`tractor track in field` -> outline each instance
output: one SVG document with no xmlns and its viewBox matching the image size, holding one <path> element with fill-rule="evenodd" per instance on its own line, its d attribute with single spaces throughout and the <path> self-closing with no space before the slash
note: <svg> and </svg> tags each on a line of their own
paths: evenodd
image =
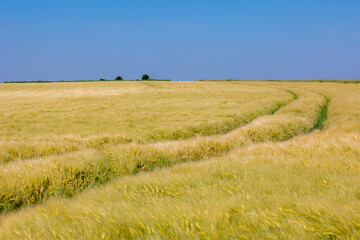
<svg viewBox="0 0 360 240">
<path fill-rule="evenodd" d="M 108 145 L 132 144 L 136 143 L 143 144 L 152 144 L 152 142 L 145 142 L 124 136 L 114 136 L 116 137 L 104 135 L 105 136 L 91 136 L 84 139 L 79 139 L 71 140 L 66 139 L 62 140 L 63 148 L 67 150 L 54 150 L 57 153 L 43 154 L 36 153 L 36 151 L 43 151 L 44 147 L 38 147 L 38 150 L 31 150 L 33 156 L 23 158 L 19 158 L 8 156 L 9 159 L 0 160 L 0 166 L 14 163 L 40 159 L 71 154 L 91 149 L 98 151 L 100 151 Z M 247 125 L 257 118 L 266 115 L 271 115 L 286 105 L 297 99 L 298 96 L 293 92 L 288 90 L 284 90 L 293 96 L 293 99 L 285 103 L 273 103 L 271 108 L 267 113 L 256 115 L 255 113 L 238 119 L 234 118 L 225 120 L 221 122 L 207 125 L 204 127 L 211 129 L 210 132 L 202 132 L 201 127 L 193 126 L 189 126 L 178 133 L 177 131 L 170 132 L 166 136 L 160 137 L 158 142 L 185 140 L 198 136 L 211 136 L 221 134 L 225 134 L 238 128 Z M 21 149 L 24 148 L 36 149 L 38 145 L 26 142 Z M 72 149 L 75 144 L 78 144 L 77 150 L 68 150 L 67 149 Z M 190 136 L 177 136 L 183 132 Z M 56 144 L 51 141 L 47 141 L 46 144 Z M 16 140 L 9 143 L 10 144 L 17 144 Z M 225 129 L 219 129 L 224 125 L 226 125 Z M 14 152 L 14 150 L 10 147 L 9 151 Z M 3 142 L 4 146 L 7 142 Z"/>
<path fill-rule="evenodd" d="M 331 99 L 327 97 L 327 96 L 320 93 L 317 93 L 323 96 L 326 102 L 321 108 L 320 112 L 320 116 L 319 116 L 318 120 L 314 126 L 313 130 L 317 129 L 322 130 L 324 126 L 324 124 L 328 117 L 328 108 L 331 101 Z"/>
<path fill-rule="evenodd" d="M 317 129 L 320 130 L 322 130 L 324 126 L 324 124 L 328 117 L 328 108 L 331 101 L 331 99 L 327 96 L 319 92 L 311 91 L 324 97 L 324 98 L 326 102 L 325 104 L 321 106 L 320 115 L 316 123 L 310 132 L 311 132 Z M 292 91 L 286 89 L 282 89 L 287 92 L 288 92 L 293 95 L 294 99 L 295 100 L 299 97 Z M 246 82 L 247 85 L 255 86 L 259 86 L 258 85 L 251 83 Z M 229 81 L 229 83 L 234 84 L 238 84 L 237 81 Z M 275 88 L 273 87 L 267 86 L 267 87 L 271 88 Z M 310 90 L 305 90 L 308 91 Z M 278 89 L 277 87 L 276 89 Z"/>
<path fill-rule="evenodd" d="M 88 188 L 93 185 L 97 185 L 106 183 L 119 174 L 110 170 L 106 170 L 107 166 L 103 166 L 105 170 L 101 174 L 95 170 L 85 168 L 85 170 L 77 171 L 75 168 L 73 172 L 69 166 L 61 166 L 61 162 L 57 163 L 50 163 L 53 161 L 50 156 L 46 159 L 33 159 L 29 161 L 20 161 L 7 164 L 1 167 L 5 168 L 4 172 L 12 172 L 21 178 L 21 174 L 16 173 L 25 166 L 29 169 L 45 168 L 46 164 L 51 164 L 53 169 L 54 169 L 53 174 L 60 174 L 60 172 L 67 172 L 65 179 L 60 180 L 64 182 L 52 194 L 48 194 L 47 190 L 51 184 L 51 181 L 45 174 L 43 178 L 36 176 L 36 183 L 24 188 L 24 187 L 21 183 L 19 187 L 23 189 L 15 192 L 4 186 L 9 190 L 14 193 L 9 195 L 5 194 L 6 190 L 0 185 L 0 209 L 2 213 L 16 210 L 25 206 L 41 203 L 50 197 L 57 196 L 71 196 L 78 192 Z M 293 99 L 288 102 L 284 105 L 279 105 L 274 109 L 267 114 L 272 115 L 285 106 L 296 100 L 297 96 L 295 93 L 289 92 L 293 95 Z M 84 174 L 85 176 L 87 171 L 96 176 L 89 182 L 84 181 Z M 191 141 L 197 137 L 188 139 L 167 141 L 166 144 L 172 144 L 180 141 L 182 142 Z M 69 184 L 72 185 L 76 185 L 76 189 L 74 192 L 68 193 L 66 189 Z M 144 166 L 142 164 L 138 164 L 136 168 L 133 172 L 134 173 L 141 171 Z M 240 126 L 240 128 L 245 127 L 260 116 L 258 116 L 250 121 L 247 125 Z M 17 198 L 22 195 L 27 195 L 27 197 L 20 199 Z M 205 136 L 202 138 L 207 138 L 215 136 L 222 136 L 220 135 L 214 135 L 212 136 Z M 107 162 L 108 160 L 101 159 L 99 162 Z M 66 155 L 76 154 L 76 152 L 72 152 L 71 154 L 67 153 Z M 59 158 L 63 155 L 57 155 L 56 158 Z M 79 157 L 75 157 L 75 162 Z M 30 194 L 25 194 L 28 190 Z M 146 145 L 155 145 L 153 144 L 143 144 Z M 133 144 L 124 144 L 128 146 Z M 92 167 L 96 167 L 93 164 Z"/>
<path fill-rule="evenodd" d="M 241 139 L 236 139 L 236 132 L 251 127 L 250 123 L 224 135 L 216 135 L 162 143 L 135 145 L 137 144 L 130 144 L 122 146 L 120 155 L 115 158 L 111 151 L 102 154 L 98 153 L 99 157 L 76 166 L 60 162 L 51 164 L 51 169 L 37 176 L 34 182 L 28 183 L 24 182 L 14 187 L 0 185 L 0 212 L 4 213 L 11 212 L 26 206 L 39 204 L 52 197 L 73 196 L 93 186 L 105 184 L 116 177 L 122 175 L 133 175 L 145 171 L 151 171 L 158 168 L 168 167 L 183 162 L 199 161 L 210 157 L 219 156 L 233 149 L 241 147 L 248 144 Z M 320 128 L 326 119 L 329 100 L 323 96 L 326 101 L 320 108 L 320 116 L 316 119 L 316 123 L 309 132 L 317 128 Z M 29 168 L 37 171 L 37 168 L 46 167 L 46 163 L 41 162 L 37 165 L 36 163 Z M 299 134 L 291 131 L 282 140 L 287 140 Z M 286 106 L 298 99 L 298 95 L 291 91 L 287 91 L 293 95 L 294 99 L 284 106 Z M 172 155 L 168 153 L 166 147 L 172 149 L 177 155 Z M 19 172 L 15 170 L 12 174 L 15 178 L 17 174 L 21 178 Z M 261 141 L 277 141 L 276 139 L 266 138 Z M 279 107 L 276 111 L 271 112 L 268 116 L 273 115 L 283 107 Z M 236 141 L 232 145 L 225 141 Z M 255 126 L 254 129 L 261 128 L 261 125 Z M 165 146 L 165 151 L 161 148 Z"/>
</svg>

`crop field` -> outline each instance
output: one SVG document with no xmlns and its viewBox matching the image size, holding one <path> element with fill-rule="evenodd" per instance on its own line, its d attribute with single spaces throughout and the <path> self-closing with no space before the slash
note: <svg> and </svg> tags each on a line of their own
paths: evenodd
<svg viewBox="0 0 360 240">
<path fill-rule="evenodd" d="M 0 239 L 360 239 L 360 84 L 341 82 L 224 81 L 164 82 L 147 81 L 143 82 L 115 81 L 110 82 L 38 83 L 16 83 L 0 84 Z"/>
</svg>

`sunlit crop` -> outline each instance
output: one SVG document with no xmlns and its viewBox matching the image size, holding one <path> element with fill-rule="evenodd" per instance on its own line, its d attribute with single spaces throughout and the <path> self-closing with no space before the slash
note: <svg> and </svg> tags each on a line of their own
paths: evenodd
<svg viewBox="0 0 360 240">
<path fill-rule="evenodd" d="M 0 114 L 1 135 L 0 150 L 0 239 L 109 239 L 148 238 L 185 239 L 356 239 L 360 234 L 360 87 L 357 83 L 297 82 L 266 82 L 204 81 L 186 83 L 162 82 L 130 83 L 126 82 L 27 84 L 4 84 L 0 86 L 1 109 Z"/>
</svg>

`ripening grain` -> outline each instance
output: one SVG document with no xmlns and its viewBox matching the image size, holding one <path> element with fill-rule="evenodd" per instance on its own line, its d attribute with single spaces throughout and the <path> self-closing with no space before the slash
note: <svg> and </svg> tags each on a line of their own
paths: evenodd
<svg viewBox="0 0 360 240">
<path fill-rule="evenodd" d="M 1 167 L 0 180 L 2 211 L 10 211 L 0 218 L 0 239 L 145 239 L 302 239 L 356 239 L 360 234 L 360 105 L 360 84 L 324 83 L 262 82 L 201 82 L 201 84 L 223 88 L 244 89 L 248 88 L 273 89 L 283 92 L 289 91 L 297 95 L 291 102 L 291 93 L 287 92 L 288 102 L 274 113 L 266 110 L 250 123 L 227 133 L 161 142 L 133 142 L 125 144 L 107 144 L 100 148 L 85 147 L 77 152 L 30 160 L 9 163 Z M 19 206 L 43 202 L 37 206 L 32 206 L 16 211 Z M 72 196 L 69 200 L 63 196 Z"/>
<path fill-rule="evenodd" d="M 280 107 L 292 100 L 293 96 L 289 93 L 275 88 L 264 87 L 244 86 L 237 88 L 228 85 L 193 83 L 173 83 L 161 82 L 153 83 L 108 82 L 104 83 L 59 83 L 37 84 L 4 84 L 0 86 L 0 164 L 16 160 L 42 157 L 92 148 L 101 149 L 104 145 L 119 144 L 125 144 L 131 142 L 153 142 L 188 138 L 197 135 L 223 134 L 249 122 L 260 115 L 267 114 L 275 111 Z"/>
</svg>

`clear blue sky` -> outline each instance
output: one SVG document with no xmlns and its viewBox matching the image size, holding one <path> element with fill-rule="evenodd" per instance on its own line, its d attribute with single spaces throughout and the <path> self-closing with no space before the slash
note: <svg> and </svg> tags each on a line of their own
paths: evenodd
<svg viewBox="0 0 360 240">
<path fill-rule="evenodd" d="M 111 78 L 120 75 L 127 79 L 140 78 L 144 72 L 155 78 L 169 78 L 175 80 L 217 79 L 224 78 L 253 79 L 356 78 L 360 78 L 360 0 L 304 0 L 300 1 L 258 0 L 146 0 L 0 0 L 0 81 L 33 80 L 64 80 Z"/>
</svg>

